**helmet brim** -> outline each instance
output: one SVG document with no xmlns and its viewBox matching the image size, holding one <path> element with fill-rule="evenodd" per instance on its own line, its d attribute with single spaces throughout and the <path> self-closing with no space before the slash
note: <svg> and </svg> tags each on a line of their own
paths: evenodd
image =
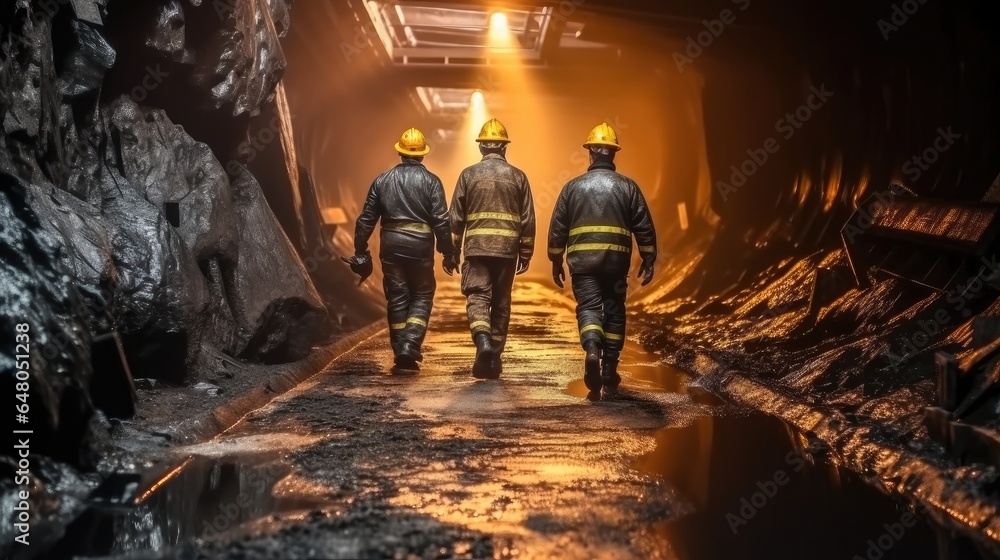
<svg viewBox="0 0 1000 560">
<path fill-rule="evenodd" d="M 418 157 L 427 155 L 431 151 L 429 146 L 426 146 L 421 150 L 414 151 L 403 147 L 400 143 L 396 143 L 394 147 L 397 152 L 402 155 L 409 156 L 413 156 Z"/>
<path fill-rule="evenodd" d="M 511 139 L 494 138 L 480 137 L 475 140 L 479 143 L 488 142 L 492 142 L 508 144 L 511 143 Z"/>
<path fill-rule="evenodd" d="M 584 148 L 589 150 L 593 146 L 601 146 L 610 148 L 616 152 L 621 150 L 621 146 L 613 143 L 597 142 L 590 142 L 592 143 L 587 143 L 583 145 Z"/>
</svg>

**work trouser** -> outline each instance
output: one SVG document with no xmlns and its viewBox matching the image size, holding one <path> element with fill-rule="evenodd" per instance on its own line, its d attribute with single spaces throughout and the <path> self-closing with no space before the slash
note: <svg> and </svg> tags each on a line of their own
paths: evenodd
<svg viewBox="0 0 1000 560">
<path fill-rule="evenodd" d="M 586 348 L 589 342 L 597 342 L 604 350 L 605 359 L 618 360 L 624 345 L 626 322 L 626 313 L 625 304 L 627 288 L 627 275 L 615 274 L 594 275 L 574 274 L 572 278 L 572 287 L 577 303 L 577 317 L 582 345 Z"/>
<path fill-rule="evenodd" d="M 468 256 L 462 266 L 462 294 L 467 297 L 467 312 L 473 339 L 477 333 L 484 332 L 491 335 L 494 348 L 501 353 L 505 346 L 511 312 L 511 294 L 516 268 L 517 258 L 485 257 Z"/>
<path fill-rule="evenodd" d="M 408 342 L 420 348 L 424 340 L 432 307 L 436 284 L 433 268 L 433 260 L 414 260 L 408 262 L 382 260 L 383 286 L 387 304 L 387 312 L 390 331 L 390 342 L 395 355 L 399 355 L 404 343 Z"/>
</svg>

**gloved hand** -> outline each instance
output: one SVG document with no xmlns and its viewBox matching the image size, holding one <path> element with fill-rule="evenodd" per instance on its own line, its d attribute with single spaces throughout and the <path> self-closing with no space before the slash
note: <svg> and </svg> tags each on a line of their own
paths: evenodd
<svg viewBox="0 0 1000 560">
<path fill-rule="evenodd" d="M 520 275 L 524 273 L 528 270 L 530 264 L 530 260 L 524 259 L 519 257 L 518 260 L 516 270 L 516 275 Z"/>
<path fill-rule="evenodd" d="M 448 276 L 451 276 L 458 270 L 459 266 L 458 260 L 455 254 L 451 254 L 449 255 L 445 255 L 443 261 L 443 269 Z"/>
<path fill-rule="evenodd" d="M 373 273 L 373 265 L 370 253 L 364 253 L 349 258 L 341 257 L 341 260 L 350 265 L 351 270 L 360 277 L 359 286 Z"/>
<path fill-rule="evenodd" d="M 560 288 L 564 288 L 565 274 L 562 261 L 554 261 L 552 264 L 552 275 L 554 283 Z"/>
<path fill-rule="evenodd" d="M 641 284 L 641 286 L 645 286 L 650 283 L 653 277 L 655 262 L 651 258 L 650 260 L 644 260 L 638 271 L 637 277 L 643 277 Z"/>
</svg>

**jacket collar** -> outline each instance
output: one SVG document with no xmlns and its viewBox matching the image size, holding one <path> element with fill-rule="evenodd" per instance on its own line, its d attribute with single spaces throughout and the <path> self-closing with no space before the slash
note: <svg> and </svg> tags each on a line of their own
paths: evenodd
<svg viewBox="0 0 1000 560">
<path fill-rule="evenodd" d="M 496 159 L 506 161 L 505 157 L 499 154 L 495 153 L 492 153 L 488 154 L 483 157 L 483 161 L 487 160 Z"/>
<path fill-rule="evenodd" d="M 414 159 L 410 159 L 409 158 L 405 159 L 402 159 L 399 165 L 404 166 L 415 166 L 413 165 L 423 166 L 422 162 Z"/>
<path fill-rule="evenodd" d="M 616 171 L 616 166 L 614 162 L 596 161 L 588 168 L 589 173 L 596 170 L 605 170 Z"/>
</svg>

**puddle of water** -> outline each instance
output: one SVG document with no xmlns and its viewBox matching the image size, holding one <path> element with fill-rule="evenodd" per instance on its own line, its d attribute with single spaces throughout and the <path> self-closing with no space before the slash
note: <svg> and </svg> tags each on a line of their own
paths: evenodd
<svg viewBox="0 0 1000 560">
<path fill-rule="evenodd" d="M 692 377 L 681 370 L 659 363 L 659 359 L 656 355 L 645 352 L 632 343 L 627 343 L 622 353 L 619 371 L 623 379 L 621 389 L 626 392 L 653 393 L 673 393 L 688 396 L 694 403 L 712 406 L 723 404 L 721 400 L 708 391 L 696 385 L 691 385 Z M 582 378 L 583 356 L 582 351 L 578 357 L 580 362 L 581 378 L 570 383 L 565 392 L 577 398 L 588 398 L 589 392 Z"/>
<path fill-rule="evenodd" d="M 657 449 L 636 461 L 639 470 L 665 478 L 695 507 L 695 513 L 657 525 L 655 531 L 668 551 L 682 560 L 753 559 L 817 559 L 910 560 L 948 558 L 981 558 L 968 542 L 946 542 L 956 556 L 938 556 L 938 534 L 926 518 L 912 514 L 908 506 L 870 487 L 851 472 L 837 466 L 818 445 L 807 446 L 806 438 L 781 420 L 754 412 L 717 408 L 715 413 L 695 417 L 686 426 L 665 428 L 655 435 Z M 725 403 L 702 388 L 690 385 L 691 377 L 671 367 L 654 363 L 656 358 L 633 349 L 623 360 L 624 387 L 642 390 L 654 390 L 687 394 L 697 403 L 715 406 Z"/>
<path fill-rule="evenodd" d="M 280 514 L 283 522 L 299 513 L 319 510 L 330 513 L 335 500 L 334 491 L 295 476 L 289 462 L 282 457 L 283 452 L 294 447 L 313 443 L 324 438 L 285 433 L 239 436 L 179 449 L 189 455 L 150 479 L 139 481 L 137 475 L 112 477 L 92 496 L 90 509 L 68 529 L 64 542 L 74 555 L 99 555 L 148 550 L 160 550 L 195 537 L 210 537 L 230 531 L 241 532 L 247 527 L 272 522 Z"/>
<path fill-rule="evenodd" d="M 870 558 L 876 560 L 938 558 L 935 535 L 926 522 L 911 515 L 905 506 L 876 491 L 847 471 L 810 454 L 808 449 L 799 447 L 799 438 L 777 419 L 755 414 L 746 416 L 704 416 L 685 427 L 664 429 L 656 436 L 657 450 L 638 461 L 639 469 L 665 477 L 696 507 L 696 513 L 659 525 L 657 532 L 681 560 L 756 558 L 783 559 L 820 558 Z"/>
</svg>

